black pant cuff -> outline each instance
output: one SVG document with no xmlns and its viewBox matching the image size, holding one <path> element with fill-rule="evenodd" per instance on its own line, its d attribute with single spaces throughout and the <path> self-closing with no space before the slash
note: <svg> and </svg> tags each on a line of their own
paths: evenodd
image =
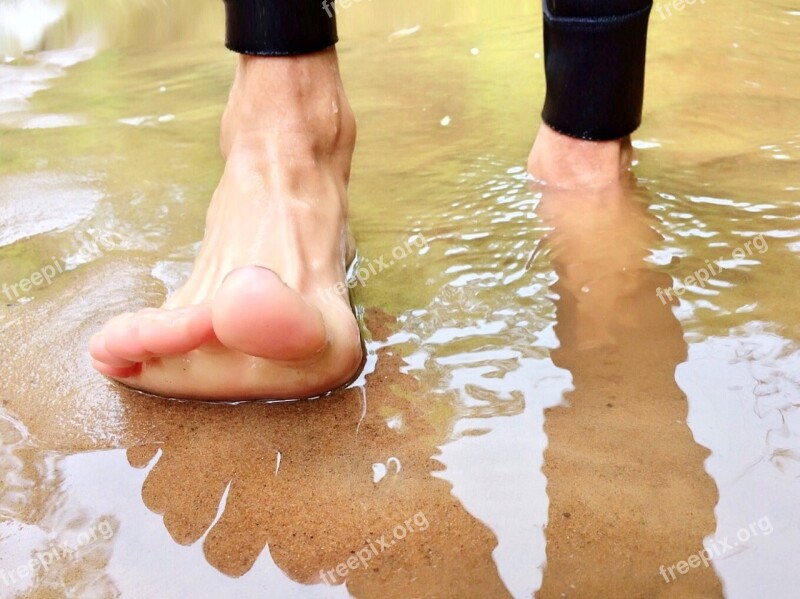
<svg viewBox="0 0 800 599">
<path fill-rule="evenodd" d="M 597 17 L 557 17 L 551 13 L 543 1 L 545 66 L 547 91 L 542 117 L 545 123 L 557 131 L 573 137 L 590 140 L 608 140 L 621 138 L 633 132 L 640 125 L 643 99 L 647 29 L 651 4 L 635 12 L 620 15 Z"/>
<path fill-rule="evenodd" d="M 321 50 L 335 44 L 338 40 L 334 6 L 332 2 L 319 0 L 225 0 L 226 24 L 226 47 L 237 53 L 264 56 L 283 56 L 309 53 Z"/>
</svg>

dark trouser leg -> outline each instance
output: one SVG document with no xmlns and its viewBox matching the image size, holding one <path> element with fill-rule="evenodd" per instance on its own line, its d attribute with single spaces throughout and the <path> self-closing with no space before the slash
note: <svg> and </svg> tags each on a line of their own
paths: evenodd
<svg viewBox="0 0 800 599">
<path fill-rule="evenodd" d="M 545 64 L 547 91 L 542 117 L 545 123 L 557 132 L 576 138 L 601 141 L 623 138 L 640 125 L 644 86 L 646 39 L 651 0 L 543 0 Z"/>
<path fill-rule="evenodd" d="M 280 56 L 302 54 L 318 51 L 335 44 L 338 40 L 334 7 L 332 3 L 315 0 L 225 0 L 226 18 L 226 46 L 237 53 L 266 56 Z"/>
</svg>

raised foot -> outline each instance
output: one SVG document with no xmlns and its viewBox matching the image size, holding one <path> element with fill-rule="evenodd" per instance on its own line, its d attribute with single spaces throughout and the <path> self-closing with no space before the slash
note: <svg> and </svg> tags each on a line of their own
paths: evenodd
<svg viewBox="0 0 800 599">
<path fill-rule="evenodd" d="M 116 316 L 90 343 L 96 370 L 129 386 L 162 396 L 216 400 L 303 398 L 320 395 L 349 381 L 363 360 L 359 330 L 345 289 L 345 265 L 351 245 L 347 230 L 347 187 L 355 138 L 355 120 L 342 88 L 334 49 L 294 57 L 241 57 L 221 128 L 221 148 L 227 164 L 209 207 L 204 240 L 188 282 L 171 296 L 164 307 Z"/>
<path fill-rule="evenodd" d="M 345 383 L 357 372 L 362 360 L 362 350 L 357 322 L 347 302 L 329 294 L 317 294 L 330 299 L 315 305 L 290 288 L 271 269 L 243 266 L 226 277 L 211 303 L 176 309 L 147 309 L 114 317 L 90 342 L 90 352 L 98 371 L 127 385 L 162 396 L 212 400 L 265 399 L 284 399 L 316 396 Z"/>
</svg>

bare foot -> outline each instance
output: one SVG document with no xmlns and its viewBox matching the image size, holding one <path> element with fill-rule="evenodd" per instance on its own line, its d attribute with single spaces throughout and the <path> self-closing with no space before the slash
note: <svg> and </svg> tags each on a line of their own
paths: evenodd
<svg viewBox="0 0 800 599">
<path fill-rule="evenodd" d="M 189 280 L 160 307 L 113 317 L 91 341 L 90 348 L 96 370 L 129 386 L 166 397 L 231 400 L 301 398 L 322 394 L 347 382 L 362 364 L 361 340 L 345 284 L 348 253 L 354 250 L 348 240 L 346 191 L 355 139 L 355 121 L 341 84 L 334 48 L 298 57 L 241 57 L 221 128 L 221 148 L 227 165 L 209 206 L 204 240 Z"/>
<path fill-rule="evenodd" d="M 528 160 L 528 172 L 541 183 L 555 187 L 569 189 L 596 188 L 619 182 L 631 166 L 632 150 L 629 136 L 618 140 L 597 142 L 574 138 L 557 132 L 542 122 Z"/>
</svg>

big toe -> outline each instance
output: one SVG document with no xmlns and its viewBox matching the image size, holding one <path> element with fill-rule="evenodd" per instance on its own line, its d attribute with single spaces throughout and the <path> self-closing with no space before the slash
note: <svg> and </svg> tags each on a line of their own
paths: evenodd
<svg viewBox="0 0 800 599">
<path fill-rule="evenodd" d="M 263 267 L 251 266 L 237 269 L 228 275 L 214 298 L 212 313 L 213 326 L 216 336 L 223 345 L 250 355 L 276 360 L 299 360 L 309 358 L 321 351 L 326 345 L 327 337 L 325 325 L 321 312 L 309 303 L 298 293 L 286 285 L 274 271 Z"/>
</svg>

